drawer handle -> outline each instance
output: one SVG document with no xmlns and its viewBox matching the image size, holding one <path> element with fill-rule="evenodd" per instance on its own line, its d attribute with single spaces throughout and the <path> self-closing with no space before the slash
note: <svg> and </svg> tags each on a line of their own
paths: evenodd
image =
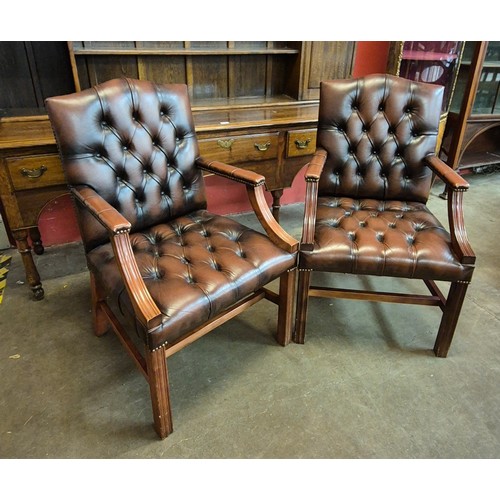
<svg viewBox="0 0 500 500">
<path fill-rule="evenodd" d="M 225 139 L 219 139 L 217 142 L 217 143 L 222 149 L 231 150 L 232 146 L 234 142 L 234 139 L 229 139 L 223 140 Z"/>
<path fill-rule="evenodd" d="M 21 174 L 26 177 L 34 179 L 40 177 L 47 171 L 47 167 L 45 165 L 41 165 L 40 167 L 33 169 L 22 168 L 21 170 Z"/>
<path fill-rule="evenodd" d="M 298 150 L 299 149 L 306 149 L 311 141 L 311 139 L 309 138 L 305 140 L 295 140 L 295 144 Z"/>
<path fill-rule="evenodd" d="M 271 145 L 271 142 L 268 142 L 264 143 L 254 143 L 254 147 L 258 150 L 263 152 L 268 150 Z"/>
</svg>

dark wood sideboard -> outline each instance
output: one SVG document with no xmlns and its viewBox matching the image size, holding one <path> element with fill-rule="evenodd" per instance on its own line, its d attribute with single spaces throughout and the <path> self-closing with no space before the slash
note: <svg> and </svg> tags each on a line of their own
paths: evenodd
<svg viewBox="0 0 500 500">
<path fill-rule="evenodd" d="M 110 79 L 123 76 L 154 81 L 160 83 L 184 83 L 188 86 L 201 155 L 243 167 L 265 175 L 267 189 L 273 194 L 273 216 L 278 217 L 281 196 L 315 149 L 319 91 L 321 80 L 351 76 L 356 42 L 314 41 L 257 41 L 243 42 L 221 41 L 150 41 L 90 42 L 0 42 L 0 195 L 5 215 L 26 269 L 27 280 L 35 299 L 43 298 L 44 292 L 32 253 L 42 254 L 44 249 L 37 223 L 40 212 L 49 201 L 67 193 L 54 139 L 44 107 L 45 97 L 77 91 Z"/>
<path fill-rule="evenodd" d="M 290 187 L 295 176 L 315 150 L 316 141 L 317 103 L 304 105 L 284 105 L 254 108 L 238 108 L 210 110 L 195 110 L 194 116 L 201 155 L 231 164 L 242 166 L 265 176 L 267 189 L 273 194 L 273 215 L 278 218 L 281 197 L 284 189 Z M 32 252 L 41 255 L 44 251 L 43 243 L 38 227 L 38 217 L 46 204 L 57 197 L 68 193 L 52 130 L 46 116 L 27 120 L 0 120 L 0 195 L 9 226 L 14 237 L 25 268 L 27 281 L 35 299 L 43 299 L 44 293 L 39 272 L 34 262 Z"/>
</svg>

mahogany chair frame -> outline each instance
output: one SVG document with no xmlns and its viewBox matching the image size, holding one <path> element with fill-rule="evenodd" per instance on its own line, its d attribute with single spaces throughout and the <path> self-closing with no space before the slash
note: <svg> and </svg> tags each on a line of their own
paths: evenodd
<svg viewBox="0 0 500 500">
<path fill-rule="evenodd" d="M 437 357 L 447 357 L 469 283 L 459 281 L 451 283 L 447 298 L 441 291 L 437 284 L 432 280 L 423 280 L 430 292 L 430 295 L 394 293 L 375 291 L 341 289 L 313 286 L 311 282 L 312 269 L 300 269 L 300 256 L 297 291 L 296 326 L 293 339 L 297 343 L 304 343 L 308 301 L 309 297 L 323 297 L 436 306 L 440 308 L 443 313 L 433 350 Z M 463 265 L 474 265 L 476 258 L 468 239 L 464 223 L 463 206 L 463 194 L 469 189 L 469 184 L 455 171 L 435 155 L 429 155 L 423 160 L 433 173 L 444 182 L 447 195 L 447 205 L 449 229 L 453 251 Z M 300 250 L 312 250 L 314 246 L 314 236 L 316 220 L 319 180 L 327 158 L 327 151 L 319 147 L 311 161 L 307 164 L 305 174 L 306 188 L 303 229 Z"/>
<path fill-rule="evenodd" d="M 96 336 L 102 336 L 111 327 L 146 380 L 149 385 L 153 411 L 154 427 L 160 438 L 165 438 L 173 431 L 172 414 L 170 402 L 167 358 L 201 337 L 238 315 L 261 300 L 266 299 L 278 305 L 278 319 L 277 340 L 280 345 L 285 346 L 291 341 L 294 318 L 293 309 L 295 300 L 296 266 L 279 277 L 279 294 L 265 287 L 252 294 L 176 341 L 152 350 L 146 348 L 142 354 L 106 302 L 106 295 L 91 272 L 91 293 L 93 326 Z M 89 187 L 70 188 L 74 199 L 104 226 L 108 232 L 122 277 L 131 300 L 137 320 L 148 330 L 158 325 L 162 315 L 148 291 L 137 266 L 129 239 L 130 223 L 113 207 Z M 209 162 L 200 157 L 195 162 L 202 169 L 246 185 L 248 196 L 255 213 L 270 239 L 279 247 L 291 253 L 297 252 L 299 242 L 285 232 L 273 217 L 264 195 L 264 177 L 220 162 Z"/>
</svg>

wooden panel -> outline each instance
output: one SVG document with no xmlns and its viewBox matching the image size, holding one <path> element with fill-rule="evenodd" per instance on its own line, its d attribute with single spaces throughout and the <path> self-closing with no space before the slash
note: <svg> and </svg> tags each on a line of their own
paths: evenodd
<svg viewBox="0 0 500 500">
<path fill-rule="evenodd" d="M 198 99 L 215 98 L 228 97 L 228 61 L 226 56 L 208 56 L 206 57 L 192 57 L 192 72 L 193 98 Z"/>
<path fill-rule="evenodd" d="M 341 78 L 346 78 L 351 76 L 354 48 L 354 42 L 312 42 L 311 67 L 310 65 L 309 88 L 319 88 L 321 81 L 326 79 Z"/>
<path fill-rule="evenodd" d="M 90 56 L 87 58 L 87 62 L 89 73 L 90 84 L 93 85 L 104 82 L 111 79 L 123 77 L 138 78 L 137 60 L 136 56 Z"/>
<path fill-rule="evenodd" d="M 17 190 L 33 189 L 61 184 L 65 184 L 65 180 L 60 160 L 58 155 L 35 155 L 37 156 L 8 158 L 7 157 L 6 161 L 13 186 Z"/>
<path fill-rule="evenodd" d="M 181 56 L 171 56 L 167 58 L 160 56 L 138 56 L 138 72 L 139 78 L 159 83 L 187 83 L 186 74 L 186 59 Z"/>
<path fill-rule="evenodd" d="M 7 114 L 9 108 L 36 108 L 38 104 L 31 76 L 30 68 L 24 42 L 0 42 L 0 108 L 7 108 L 5 112 Z"/>
<path fill-rule="evenodd" d="M 334 42 L 313 41 L 304 43 L 304 60 L 302 64 L 303 80 L 302 99 L 319 99 L 320 81 L 325 80 L 344 78 L 349 78 L 352 74 L 352 69 L 354 57 L 355 42 L 342 41 Z"/>
<path fill-rule="evenodd" d="M 305 130 L 298 130 L 287 132 L 287 138 L 286 157 L 292 157 L 305 156 L 313 154 L 316 148 L 316 141 L 317 129 L 307 129 Z"/>
<path fill-rule="evenodd" d="M 271 133 L 267 134 L 262 134 L 225 136 L 209 139 L 199 139 L 200 154 L 207 159 L 220 161 L 226 163 L 233 164 L 254 161 L 260 161 L 268 159 L 276 158 L 278 154 L 278 133 Z"/>
<path fill-rule="evenodd" d="M 68 50 L 66 42 L 31 42 L 31 46 L 33 52 L 41 95 L 43 100 L 48 97 L 70 93 L 76 91 L 72 77 Z"/>
<path fill-rule="evenodd" d="M 230 83 L 229 94 L 230 97 L 243 97 L 266 96 L 266 56 L 258 55 L 248 56 L 233 56 L 229 58 L 229 85 Z"/>
</svg>

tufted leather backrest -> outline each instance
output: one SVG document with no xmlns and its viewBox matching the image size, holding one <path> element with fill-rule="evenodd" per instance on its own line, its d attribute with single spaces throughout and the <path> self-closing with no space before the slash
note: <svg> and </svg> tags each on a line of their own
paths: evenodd
<svg viewBox="0 0 500 500">
<path fill-rule="evenodd" d="M 317 145 L 326 149 L 328 156 L 319 184 L 319 195 L 426 202 L 428 198 L 431 184 L 431 171 L 423 163 L 424 157 L 435 152 L 444 87 L 415 82 L 395 76 L 376 74 L 357 79 L 326 81 L 321 83 Z"/>
<path fill-rule="evenodd" d="M 195 165 L 198 149 L 186 85 L 158 85 L 150 82 L 131 79 L 115 79 L 81 92 L 47 99 L 46 105 L 57 141 L 67 182 L 71 186 L 89 186 L 121 213 L 132 225 L 131 232 L 136 232 L 148 227 L 206 207 L 206 202 L 202 172 Z M 81 213 L 79 219 L 84 243 L 87 251 L 108 240 L 107 234 L 101 226 L 89 216 Z"/>
</svg>

